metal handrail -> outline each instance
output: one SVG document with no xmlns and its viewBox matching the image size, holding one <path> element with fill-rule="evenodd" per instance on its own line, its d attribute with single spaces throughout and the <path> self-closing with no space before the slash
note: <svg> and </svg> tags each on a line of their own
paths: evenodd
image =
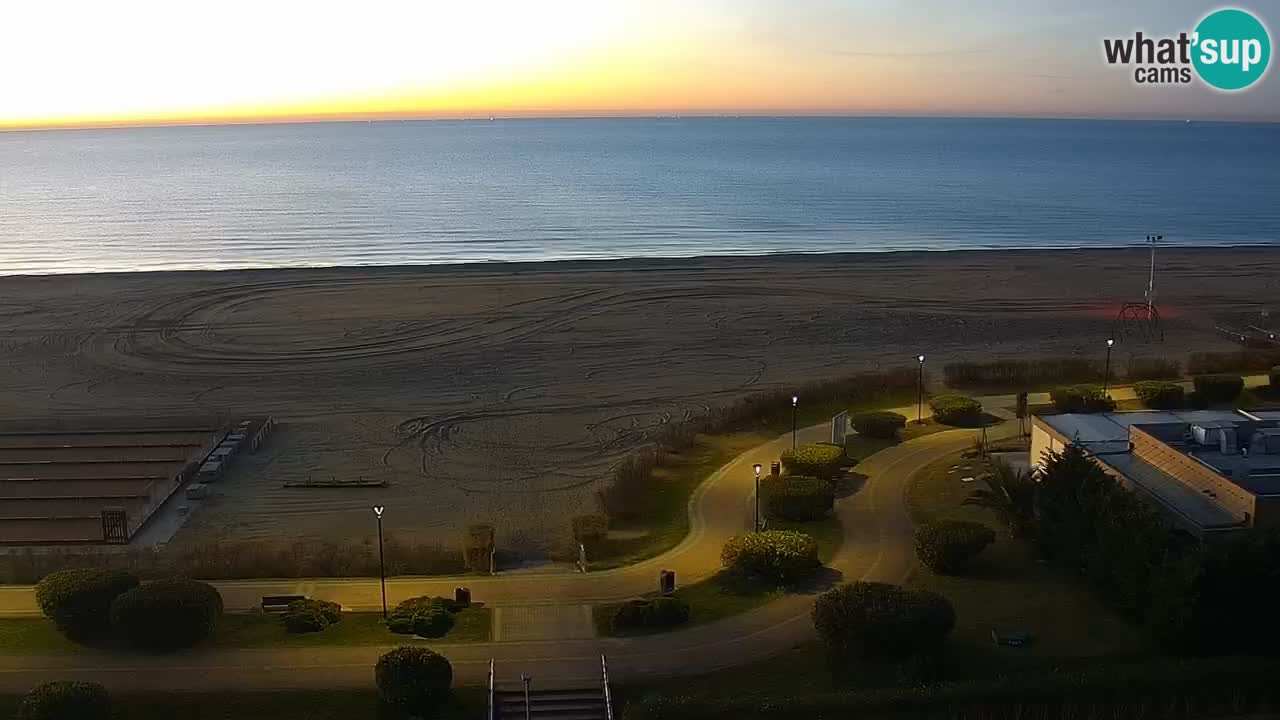
<svg viewBox="0 0 1280 720">
<path fill-rule="evenodd" d="M 606 716 L 607 720 L 614 720 L 614 716 L 612 708 L 611 692 L 608 673 L 606 656 L 602 653 L 601 657 L 603 690 L 606 709 Z"/>
<path fill-rule="evenodd" d="M 488 720 L 496 720 L 496 692 L 495 687 L 496 683 L 495 662 L 492 658 L 489 664 L 488 687 L 488 711 L 487 716 Z"/>
</svg>

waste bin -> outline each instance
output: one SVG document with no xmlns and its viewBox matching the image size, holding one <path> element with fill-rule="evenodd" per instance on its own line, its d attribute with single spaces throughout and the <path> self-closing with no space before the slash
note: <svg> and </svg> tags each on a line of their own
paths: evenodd
<svg viewBox="0 0 1280 720">
<path fill-rule="evenodd" d="M 455 604 L 462 607 L 469 607 L 471 603 L 471 592 L 468 588 L 462 587 L 457 587 L 455 590 Z"/>
<path fill-rule="evenodd" d="M 676 576 L 675 571 L 665 569 L 660 571 L 659 582 L 660 590 L 661 594 L 666 595 L 673 593 L 676 587 Z"/>
</svg>

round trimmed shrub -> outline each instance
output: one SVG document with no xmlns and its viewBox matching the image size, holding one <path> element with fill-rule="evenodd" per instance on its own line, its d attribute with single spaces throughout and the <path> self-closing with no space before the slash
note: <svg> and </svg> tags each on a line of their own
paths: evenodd
<svg viewBox="0 0 1280 720">
<path fill-rule="evenodd" d="M 139 580 L 133 575 L 120 571 L 92 568 L 67 570 L 51 573 L 40 580 L 36 587 L 36 597 L 43 614 L 55 623 L 59 631 L 72 638 L 81 639 L 109 631 L 111 606 L 116 597 L 139 586 Z"/>
<path fill-rule="evenodd" d="M 382 655 L 375 666 L 375 679 L 380 697 L 386 703 L 411 714 L 429 716 L 450 697 L 453 674 L 451 665 L 446 658 L 427 648 L 407 646 L 394 649 Z"/>
<path fill-rule="evenodd" d="M 820 566 L 816 541 L 808 535 L 794 531 L 766 531 L 735 536 L 726 543 L 722 550 L 722 563 L 727 570 L 744 576 L 763 578 L 776 583 L 791 583 L 808 577 Z"/>
<path fill-rule="evenodd" d="M 923 564 L 935 572 L 943 574 L 958 574 L 968 569 L 976 556 L 996 539 L 995 532 L 981 523 L 966 521 L 942 521 L 944 522 L 922 524 L 914 530 L 914 542 L 916 555 Z"/>
<path fill-rule="evenodd" d="M 789 475 L 776 478 L 769 477 L 761 482 L 761 494 L 769 516 L 794 521 L 808 521 L 821 519 L 831 511 L 834 501 L 834 492 L 830 483 L 819 478 Z"/>
<path fill-rule="evenodd" d="M 1114 410 L 1116 406 L 1115 402 L 1105 395 L 1100 386 L 1086 385 L 1076 385 L 1056 388 L 1050 391 L 1050 397 L 1057 411 L 1063 413 L 1088 413 L 1109 412 Z"/>
<path fill-rule="evenodd" d="M 1270 387 L 1273 392 L 1280 392 L 1280 364 L 1271 368 L 1269 372 L 1269 381 Z"/>
<path fill-rule="evenodd" d="M 822 443 L 801 445 L 794 449 L 785 450 L 781 455 L 781 464 L 788 474 L 818 477 L 827 480 L 833 479 L 845 464 L 846 456 L 843 448 L 835 445 Z"/>
<path fill-rule="evenodd" d="M 944 424 L 962 426 L 980 425 L 983 419 L 982 406 L 977 400 L 965 395 L 952 394 L 939 396 L 931 399 L 929 403 L 935 419 L 939 422 Z"/>
<path fill-rule="evenodd" d="M 1207 375 L 1199 375 L 1193 378 L 1194 389 L 1210 404 L 1227 403 L 1236 399 L 1244 389 L 1244 379 L 1238 375 L 1220 374 L 1209 374 Z"/>
<path fill-rule="evenodd" d="M 190 647 L 204 640 L 212 631 L 223 610 L 222 598 L 216 589 L 209 584 L 189 579 L 176 578 L 147 583 L 118 596 L 111 606 L 111 626 L 132 646 L 143 649 L 165 651 Z"/>
<path fill-rule="evenodd" d="M 688 621 L 690 614 L 690 607 L 686 602 L 674 597 L 659 597 L 632 600 L 620 605 L 611 622 L 614 629 L 658 629 L 678 626 Z"/>
<path fill-rule="evenodd" d="M 1164 381 L 1142 381 L 1134 384 L 1134 390 L 1137 397 L 1146 407 L 1157 409 L 1174 409 L 1182 407 L 1185 402 L 1185 390 L 1179 383 Z"/>
<path fill-rule="evenodd" d="M 596 542 L 604 539 L 608 530 L 608 516 L 601 514 L 587 514 L 573 517 L 571 522 L 574 540 L 580 543 Z"/>
<path fill-rule="evenodd" d="M 342 618 L 341 607 L 338 603 L 315 599 L 302 599 L 290 603 L 281 619 L 288 633 L 299 633 L 318 632 L 323 630 L 330 625 L 340 622 Z"/>
<path fill-rule="evenodd" d="M 392 633 L 409 634 L 430 638 L 442 637 L 451 629 L 454 623 L 453 615 L 455 608 L 451 600 L 440 597 L 422 596 L 405 600 L 396 606 L 388 615 L 387 626 Z"/>
<path fill-rule="evenodd" d="M 900 414 L 887 411 L 868 411 L 855 414 L 850 417 L 851 426 L 861 435 L 874 438 L 894 439 L 898 436 L 898 432 L 906 426 L 907 418 Z"/>
<path fill-rule="evenodd" d="M 841 585 L 818 596 L 812 612 L 812 618 L 819 637 L 836 656 L 875 659 L 901 660 L 935 648 L 942 644 L 954 627 L 956 618 L 951 604 L 942 596 L 928 591 L 912 591 L 886 583 L 858 581 Z"/>
<path fill-rule="evenodd" d="M 71 681 L 54 681 L 37 686 L 24 697 L 15 716 L 16 720 L 110 720 L 112 716 L 110 696 L 104 687 L 98 683 Z"/>
</svg>

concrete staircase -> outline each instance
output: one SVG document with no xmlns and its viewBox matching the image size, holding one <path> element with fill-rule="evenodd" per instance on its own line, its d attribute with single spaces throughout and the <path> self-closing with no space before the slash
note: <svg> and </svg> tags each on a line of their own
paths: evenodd
<svg viewBox="0 0 1280 720">
<path fill-rule="evenodd" d="M 608 720 L 609 716 L 602 687 L 575 689 L 530 689 L 527 703 L 524 689 L 499 689 L 496 693 L 495 720 L 583 720 Z"/>
<path fill-rule="evenodd" d="M 530 677 L 521 673 L 519 682 L 498 682 L 495 662 L 490 660 L 487 720 L 613 720 L 611 692 L 606 658 L 601 655 L 598 678 L 592 678 L 590 670 L 579 677 L 585 678 L 580 682 L 569 682 L 553 687 L 538 687 Z"/>
</svg>

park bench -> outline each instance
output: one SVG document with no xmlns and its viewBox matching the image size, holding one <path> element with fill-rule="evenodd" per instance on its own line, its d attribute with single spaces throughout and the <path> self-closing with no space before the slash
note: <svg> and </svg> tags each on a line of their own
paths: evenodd
<svg viewBox="0 0 1280 720">
<path fill-rule="evenodd" d="M 306 595 L 275 595 L 271 596 L 263 596 L 261 602 L 262 610 L 267 613 L 280 612 L 284 612 L 292 602 L 306 599 Z"/>
</svg>

